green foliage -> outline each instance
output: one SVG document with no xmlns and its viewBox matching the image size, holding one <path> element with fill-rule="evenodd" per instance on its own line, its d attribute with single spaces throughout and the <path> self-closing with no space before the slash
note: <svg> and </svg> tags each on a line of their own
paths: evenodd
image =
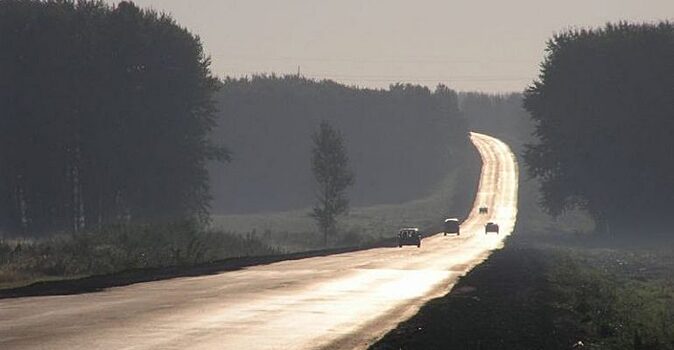
<svg viewBox="0 0 674 350">
<path fill-rule="evenodd" d="M 400 203 L 427 196 L 452 168 L 461 166 L 459 157 L 473 150 L 468 139 L 466 123 L 458 109 L 456 93 L 442 85 L 434 90 L 414 85 L 394 85 L 384 90 L 366 89 L 341 85 L 331 81 L 317 81 L 295 76 L 276 77 L 272 75 L 238 79 L 226 79 L 217 95 L 222 116 L 214 137 L 227 140 L 234 161 L 225 167 L 212 166 L 214 203 L 212 212 L 219 214 L 276 212 L 308 208 L 313 204 L 314 194 L 307 184 L 313 182 L 312 173 L 306 164 L 311 155 L 311 135 L 324 119 L 340 130 L 348 141 L 346 147 L 350 162 L 358 177 L 350 198 L 354 206 Z"/>
<path fill-rule="evenodd" d="M 311 161 L 311 169 L 317 184 L 316 204 L 311 215 L 315 219 L 320 230 L 323 234 L 325 244 L 327 245 L 328 236 L 336 235 L 337 218 L 348 211 L 349 203 L 346 193 L 347 188 L 354 184 L 354 176 L 349 167 L 348 158 L 341 133 L 325 121 L 320 124 L 319 128 L 313 136 L 313 145 Z"/>
<path fill-rule="evenodd" d="M 141 10 L 129 1 L 110 7 L 99 1 L 38 0 L 8 0 L 0 2 L 0 167 L 0 227 L 6 231 L 38 233 L 59 230 L 75 230 L 122 221 L 153 221 L 176 217 L 206 217 L 210 197 L 206 163 L 213 159 L 227 159 L 227 153 L 206 140 L 215 123 L 212 94 L 218 87 L 218 81 L 210 75 L 208 60 L 198 38 L 176 24 L 169 16 Z"/>
<path fill-rule="evenodd" d="M 586 209 L 598 222 L 601 229 L 630 232 L 638 228 L 649 230 L 666 226 L 662 219 L 668 217 L 674 205 L 674 163 L 668 153 L 674 146 L 674 90 L 674 25 L 664 22 L 659 24 L 610 24 L 598 30 L 575 30 L 556 35 L 548 44 L 548 55 L 542 66 L 540 80 L 526 91 L 524 103 L 537 125 L 535 134 L 541 142 L 527 147 L 525 157 L 530 175 L 542 180 L 543 205 L 554 215 L 575 207 Z"/>
<path fill-rule="evenodd" d="M 671 300 L 674 296 L 674 287 L 670 277 L 673 270 L 671 251 L 649 248 L 648 250 L 614 249 L 557 249 L 550 251 L 553 260 L 548 270 L 547 275 L 558 311 L 559 319 L 574 327 L 589 349 L 674 349 L 674 304 Z"/>
</svg>

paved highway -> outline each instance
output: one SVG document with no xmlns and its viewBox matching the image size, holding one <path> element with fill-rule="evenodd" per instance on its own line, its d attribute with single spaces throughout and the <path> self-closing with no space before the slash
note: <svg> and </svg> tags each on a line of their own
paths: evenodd
<svg viewBox="0 0 674 350">
<path fill-rule="evenodd" d="M 413 315 L 424 302 L 448 292 L 457 279 L 486 258 L 491 251 L 502 246 L 502 241 L 512 230 L 516 220 L 518 175 L 515 158 L 508 146 L 497 139 L 473 132 L 470 137 L 484 161 L 474 208 L 461 226 L 462 236 L 436 235 L 423 240 L 421 247 L 385 248 L 277 263 L 209 276 L 172 279 L 110 289 L 102 292 L 68 296 L 35 297 L 0 300 L 0 349 L 255 349 L 342 349 L 365 348 L 401 321 Z M 483 234 L 486 221 L 498 222 L 502 234 Z M 489 206 L 489 213 L 480 215 L 476 210 L 481 206 Z"/>
</svg>

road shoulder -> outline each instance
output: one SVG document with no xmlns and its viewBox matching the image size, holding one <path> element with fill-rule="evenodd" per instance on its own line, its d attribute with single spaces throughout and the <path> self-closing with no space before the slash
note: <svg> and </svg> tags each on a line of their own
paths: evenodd
<svg viewBox="0 0 674 350">
<path fill-rule="evenodd" d="M 449 294 L 431 301 L 424 306 L 417 315 L 400 325 L 371 347 L 376 350 L 405 349 L 554 349 L 550 346 L 560 334 L 555 334 L 555 329 L 551 315 L 553 311 L 549 306 L 550 294 L 545 282 L 546 257 L 532 248 L 511 246 L 493 253 L 490 258 L 471 271 L 458 282 Z"/>
</svg>

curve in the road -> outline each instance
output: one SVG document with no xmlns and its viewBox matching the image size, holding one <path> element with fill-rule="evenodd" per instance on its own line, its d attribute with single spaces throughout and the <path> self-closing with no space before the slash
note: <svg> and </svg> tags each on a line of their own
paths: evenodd
<svg viewBox="0 0 674 350">
<path fill-rule="evenodd" d="M 398 323 L 412 315 L 425 302 L 448 291 L 458 278 L 486 258 L 492 250 L 501 246 L 504 238 L 512 231 L 516 220 L 518 175 L 516 160 L 507 145 L 492 137 L 472 132 L 471 140 L 480 152 L 483 163 L 481 176 L 473 210 L 463 223 L 461 236 L 434 236 L 424 239 L 422 247 L 385 248 L 283 262 L 210 276 L 173 279 L 112 289 L 99 293 L 65 296 L 10 299 L 0 301 L 0 349 L 271 349 L 364 348 Z M 484 235 L 484 224 L 488 221 L 498 222 L 502 234 Z M 478 215 L 477 208 L 483 205 L 490 207 L 489 215 Z"/>
</svg>

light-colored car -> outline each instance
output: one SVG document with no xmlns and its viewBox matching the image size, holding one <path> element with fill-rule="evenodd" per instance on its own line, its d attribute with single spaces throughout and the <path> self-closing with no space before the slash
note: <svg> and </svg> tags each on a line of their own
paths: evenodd
<svg viewBox="0 0 674 350">
<path fill-rule="evenodd" d="M 401 247 L 404 245 L 415 245 L 420 248 L 421 242 L 421 234 L 418 228 L 404 228 L 399 231 L 398 236 L 398 246 Z"/>
<path fill-rule="evenodd" d="M 460 224 L 458 219 L 456 218 L 449 218 L 444 221 L 443 232 L 445 236 L 448 234 L 455 234 L 460 235 Z"/>
<path fill-rule="evenodd" d="M 493 222 L 488 222 L 485 226 L 485 234 L 490 233 L 488 232 L 493 232 L 497 234 L 499 234 L 499 225 Z"/>
</svg>

